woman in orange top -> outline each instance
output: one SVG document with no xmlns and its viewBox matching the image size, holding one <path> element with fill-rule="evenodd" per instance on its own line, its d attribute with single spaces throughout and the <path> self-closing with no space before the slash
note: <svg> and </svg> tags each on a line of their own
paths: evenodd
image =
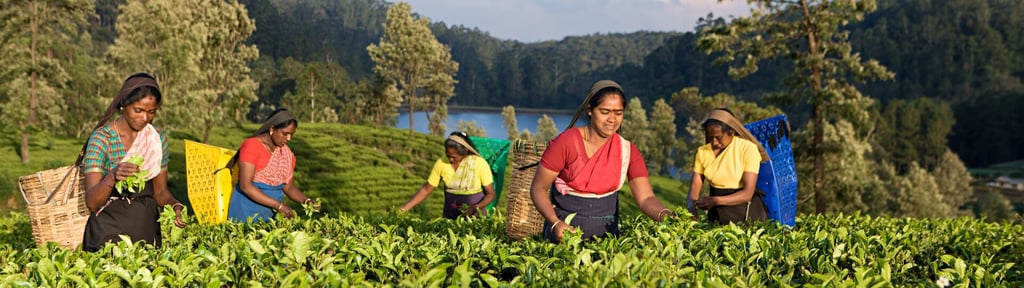
<svg viewBox="0 0 1024 288">
<path fill-rule="evenodd" d="M 287 144 L 291 139 L 297 128 L 297 119 L 285 109 L 279 109 L 273 113 L 253 135 L 244 141 L 233 159 L 228 164 L 227 168 L 238 164 L 238 183 L 233 192 L 229 206 L 228 217 L 235 221 L 245 221 L 249 217 L 263 221 L 271 219 L 276 213 L 288 218 L 293 217 L 293 211 L 284 201 L 285 194 L 295 202 L 317 206 L 315 201 L 303 194 L 295 184 L 293 173 L 296 162 L 296 158 Z"/>
</svg>

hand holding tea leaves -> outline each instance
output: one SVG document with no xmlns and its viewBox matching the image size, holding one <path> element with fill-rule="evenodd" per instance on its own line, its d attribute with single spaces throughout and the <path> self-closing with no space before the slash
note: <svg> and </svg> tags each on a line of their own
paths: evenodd
<svg viewBox="0 0 1024 288">
<path fill-rule="evenodd" d="M 149 175 L 149 170 L 140 170 L 122 180 L 115 184 L 115 189 L 121 192 L 127 190 L 132 193 L 141 192 L 145 187 L 146 182 L 145 177 Z M 131 156 L 126 162 L 136 165 L 141 167 L 144 161 L 144 158 L 140 156 Z"/>
</svg>

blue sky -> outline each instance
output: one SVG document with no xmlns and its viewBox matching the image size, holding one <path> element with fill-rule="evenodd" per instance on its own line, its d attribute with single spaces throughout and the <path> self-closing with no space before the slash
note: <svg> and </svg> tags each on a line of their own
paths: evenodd
<svg viewBox="0 0 1024 288">
<path fill-rule="evenodd" d="M 716 17 L 745 16 L 749 14 L 749 7 L 745 0 L 725 0 L 720 3 L 716 0 L 403 0 L 413 6 L 413 11 L 436 22 L 442 21 L 449 25 L 462 25 L 468 27 L 476 27 L 499 39 L 511 39 L 527 42 L 550 40 L 559 40 L 566 36 L 600 33 L 647 31 L 691 31 L 699 18 L 713 12 Z"/>
</svg>

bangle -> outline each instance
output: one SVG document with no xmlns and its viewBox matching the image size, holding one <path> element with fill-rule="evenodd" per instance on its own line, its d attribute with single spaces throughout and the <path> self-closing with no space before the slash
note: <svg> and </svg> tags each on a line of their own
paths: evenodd
<svg viewBox="0 0 1024 288">
<path fill-rule="evenodd" d="M 179 202 L 172 204 L 172 209 L 176 207 L 181 206 L 183 210 L 185 207 L 185 205 Z"/>
<path fill-rule="evenodd" d="M 303 200 L 303 205 L 309 205 L 309 203 L 314 199 L 308 198 L 304 201 Z"/>
<path fill-rule="evenodd" d="M 664 220 L 664 218 L 663 213 L 667 212 L 671 213 L 671 210 L 667 208 L 663 208 L 658 214 L 658 215 L 660 219 L 658 220 Z"/>
<path fill-rule="evenodd" d="M 555 231 L 558 224 L 563 222 L 560 220 L 559 220 L 552 224 L 552 225 L 550 229 L 552 234 L 556 233 Z"/>
<path fill-rule="evenodd" d="M 278 211 L 282 209 L 284 205 L 283 201 L 282 203 L 281 201 L 275 210 L 276 211 Z"/>
</svg>

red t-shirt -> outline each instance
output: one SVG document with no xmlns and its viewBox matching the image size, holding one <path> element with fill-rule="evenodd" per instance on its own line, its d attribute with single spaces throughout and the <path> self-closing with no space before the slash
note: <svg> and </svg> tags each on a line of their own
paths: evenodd
<svg viewBox="0 0 1024 288">
<path fill-rule="evenodd" d="M 541 160 L 541 164 L 545 168 L 559 173 L 559 177 L 571 183 L 572 176 L 579 172 L 590 159 L 586 154 L 581 129 L 575 128 L 562 133 L 551 141 L 543 153 Z M 649 175 L 642 155 L 634 143 L 630 142 L 630 150 L 629 161 L 627 171 L 627 179 L 631 180 L 640 177 L 647 177 Z M 607 177 L 619 178 L 621 175 L 621 167 L 608 167 L 607 172 Z M 601 194 L 612 191 L 586 191 Z M 603 145 L 605 146 L 609 145 L 610 140 Z M 620 137 L 616 134 L 610 137 Z"/>
</svg>

